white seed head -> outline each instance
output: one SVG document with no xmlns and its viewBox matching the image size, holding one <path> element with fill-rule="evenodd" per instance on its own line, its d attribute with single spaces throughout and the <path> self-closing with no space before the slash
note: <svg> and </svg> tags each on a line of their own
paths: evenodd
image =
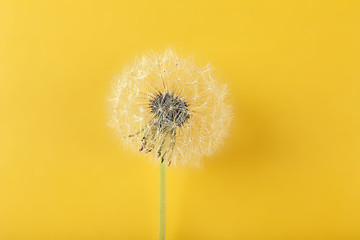
<svg viewBox="0 0 360 240">
<path fill-rule="evenodd" d="M 152 52 L 137 59 L 120 74 L 115 79 L 110 99 L 110 118 L 109 125 L 117 131 L 123 140 L 124 144 L 138 151 L 156 155 L 154 159 L 174 164 L 185 164 L 189 163 L 197 165 L 203 155 L 210 155 L 222 144 L 232 118 L 230 105 L 226 103 L 227 88 L 225 84 L 221 84 L 216 81 L 210 64 L 202 68 L 195 65 L 191 59 L 180 59 L 173 50 L 168 49 L 162 53 Z"/>
</svg>

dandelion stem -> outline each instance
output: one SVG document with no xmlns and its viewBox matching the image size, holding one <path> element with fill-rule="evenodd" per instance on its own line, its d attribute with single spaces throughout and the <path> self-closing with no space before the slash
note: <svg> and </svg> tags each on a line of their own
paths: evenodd
<svg viewBox="0 0 360 240">
<path fill-rule="evenodd" d="M 159 210 L 159 240 L 164 240 L 165 238 L 165 232 L 166 212 L 166 169 L 167 165 L 165 160 L 164 162 L 164 158 L 162 158 L 160 163 L 158 164 L 160 165 L 159 172 L 159 178 L 160 196 L 159 201 L 160 205 Z"/>
</svg>

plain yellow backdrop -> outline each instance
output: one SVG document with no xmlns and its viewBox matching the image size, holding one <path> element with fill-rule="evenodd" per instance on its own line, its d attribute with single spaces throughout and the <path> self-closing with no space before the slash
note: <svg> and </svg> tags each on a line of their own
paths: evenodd
<svg viewBox="0 0 360 240">
<path fill-rule="evenodd" d="M 168 171 L 167 239 L 285 239 L 360 239 L 360 5 L 358 1 L 77 1 L 2 1 L 0 3 L 0 240 L 79 239 L 96 240 L 131 239 L 156 239 L 158 227 L 158 167 L 139 155 L 124 150 L 107 127 L 105 101 L 112 77 L 137 55 L 152 49 L 174 48 L 183 57 L 192 56 L 201 65 L 210 62 L 215 68 L 219 80 L 229 85 L 235 115 L 230 134 L 222 150 L 213 156 L 205 159 L 201 168 L 171 167 Z"/>
</svg>

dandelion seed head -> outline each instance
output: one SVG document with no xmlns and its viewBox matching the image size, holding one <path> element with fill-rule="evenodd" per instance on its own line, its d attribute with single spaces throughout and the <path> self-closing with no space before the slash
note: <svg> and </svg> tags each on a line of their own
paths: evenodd
<svg viewBox="0 0 360 240">
<path fill-rule="evenodd" d="M 125 145 L 138 151 L 154 155 L 153 159 L 165 160 L 174 165 L 179 164 L 193 164 L 198 165 L 202 156 L 211 154 L 222 144 L 231 120 L 231 106 L 226 102 L 227 88 L 225 84 L 220 84 L 215 80 L 213 70 L 210 65 L 200 68 L 190 59 L 179 58 L 172 49 L 168 49 L 163 53 L 153 52 L 136 59 L 133 64 L 125 68 L 122 74 L 116 76 L 114 81 L 110 98 L 110 118 L 109 125 L 117 131 Z"/>
</svg>

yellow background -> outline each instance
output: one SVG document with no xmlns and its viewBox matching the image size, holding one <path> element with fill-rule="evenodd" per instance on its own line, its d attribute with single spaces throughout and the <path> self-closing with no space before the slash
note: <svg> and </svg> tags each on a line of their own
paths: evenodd
<svg viewBox="0 0 360 240">
<path fill-rule="evenodd" d="M 106 125 L 105 99 L 113 76 L 137 55 L 152 49 L 164 49 L 168 46 L 173 46 L 182 57 L 193 56 L 199 64 L 211 62 L 216 69 L 219 79 L 229 85 L 235 116 L 230 135 L 222 151 L 204 160 L 202 168 L 171 167 L 168 171 L 167 239 L 360 239 L 360 5 L 358 1 L 107 1 L 5 1 L 0 1 L 0 240 L 85 239 L 89 240 L 138 239 L 156 239 L 158 227 L 158 167 L 137 155 L 123 150 Z"/>
</svg>

